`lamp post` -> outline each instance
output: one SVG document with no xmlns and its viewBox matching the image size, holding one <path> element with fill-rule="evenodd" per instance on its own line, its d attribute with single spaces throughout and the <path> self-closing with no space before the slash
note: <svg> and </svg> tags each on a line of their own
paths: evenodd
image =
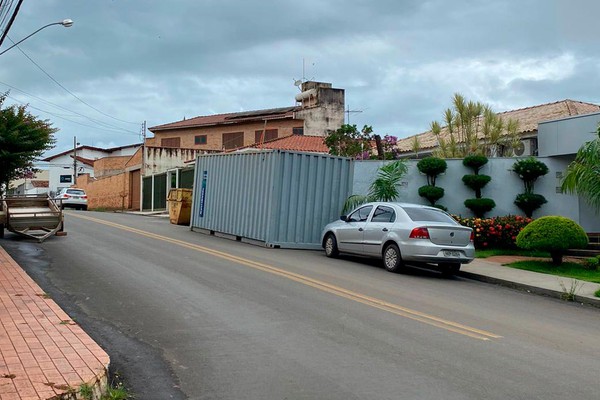
<svg viewBox="0 0 600 400">
<path fill-rule="evenodd" d="M 48 24 L 40 28 L 22 39 L 15 43 L 13 45 L 6 49 L 1 52 L 0 51 L 0 55 L 2 55 L 8 51 L 21 43 L 30 37 L 34 35 L 40 31 L 50 26 L 57 25 L 61 25 L 65 27 L 70 27 L 73 25 L 73 21 L 70 19 L 65 19 L 65 20 Z"/>
</svg>

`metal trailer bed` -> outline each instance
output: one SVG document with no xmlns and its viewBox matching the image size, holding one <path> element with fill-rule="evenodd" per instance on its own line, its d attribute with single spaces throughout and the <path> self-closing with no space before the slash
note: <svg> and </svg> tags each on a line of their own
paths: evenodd
<svg viewBox="0 0 600 400">
<path fill-rule="evenodd" d="M 4 228 L 12 232 L 28 238 L 35 239 L 40 243 L 50 236 L 63 231 L 63 212 L 53 199 L 46 195 L 20 195 L 18 196 L 8 196 L 0 200 L 0 237 L 4 237 Z"/>
</svg>

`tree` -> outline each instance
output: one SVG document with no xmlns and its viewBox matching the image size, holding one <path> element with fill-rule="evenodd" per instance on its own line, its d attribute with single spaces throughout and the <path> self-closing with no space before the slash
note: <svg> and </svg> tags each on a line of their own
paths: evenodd
<svg viewBox="0 0 600 400">
<path fill-rule="evenodd" d="M 488 156 L 495 156 L 499 154 L 501 146 L 511 150 L 515 144 L 515 139 L 518 126 L 515 120 L 504 120 L 492 111 L 491 107 L 479 102 L 467 101 L 462 95 L 455 93 L 452 102 L 453 108 L 448 108 L 444 113 L 444 124 L 448 135 L 443 138 L 442 131 L 444 127 L 438 121 L 431 122 L 431 131 L 437 138 L 439 147 L 435 155 L 441 158 L 462 158 L 466 156 L 479 153 Z"/>
<path fill-rule="evenodd" d="M 535 181 L 540 177 L 546 175 L 549 171 L 549 170 L 545 163 L 544 163 L 532 157 L 524 159 L 520 159 L 513 164 L 513 171 L 517 173 L 519 177 L 523 180 L 525 192 L 517 195 L 514 203 L 525 213 L 527 217 L 532 218 L 533 212 L 547 202 L 547 201 L 543 195 L 533 193 Z"/>
<path fill-rule="evenodd" d="M 25 105 L 4 107 L 4 102 L 8 94 L 0 95 L 0 195 L 3 195 L 2 186 L 8 187 L 9 181 L 20 177 L 33 169 L 33 161 L 42 155 L 44 151 L 51 149 L 55 142 L 53 135 L 58 129 L 52 127 L 48 120 L 41 120 L 27 111 Z"/>
<path fill-rule="evenodd" d="M 595 207 L 597 211 L 600 211 L 600 125 L 597 129 L 598 138 L 584 144 L 578 151 L 575 160 L 568 166 L 562 185 L 562 190 L 567 193 L 576 193 L 583 197 L 591 206 Z"/>
<path fill-rule="evenodd" d="M 443 206 L 435 203 L 444 196 L 444 189 L 440 187 L 436 186 L 436 182 L 437 176 L 445 172 L 447 168 L 447 164 L 445 160 L 437 157 L 427 157 L 422 159 L 416 164 L 419 171 L 427 176 L 427 185 L 421 186 L 418 190 L 418 195 L 428 200 L 432 206 L 437 207 L 443 210 L 447 209 Z"/>
<path fill-rule="evenodd" d="M 476 217 L 483 218 L 486 212 L 488 212 L 496 206 L 494 200 L 487 198 L 483 198 L 481 190 L 490 182 L 491 177 L 483 174 L 479 174 L 480 169 L 488 162 L 488 158 L 482 155 L 472 155 L 464 158 L 463 161 L 463 165 L 472 169 L 475 174 L 468 174 L 463 176 L 462 180 L 465 185 L 475 191 L 475 198 L 465 200 L 464 205 L 472 211 Z"/>
<path fill-rule="evenodd" d="M 346 201 L 343 208 L 342 213 L 349 211 L 365 203 L 375 201 L 392 201 L 398 198 L 399 193 L 398 186 L 402 178 L 407 172 L 407 166 L 403 160 L 397 160 L 378 168 L 377 177 L 371 184 L 367 195 L 351 195 Z"/>
<path fill-rule="evenodd" d="M 328 134 L 324 141 L 325 144 L 329 149 L 330 154 L 338 156 L 342 156 L 355 158 L 359 156 L 363 158 L 368 158 L 368 154 L 371 147 L 371 135 L 373 131 L 372 127 L 365 125 L 360 132 L 356 125 L 343 124 L 339 129 Z M 366 153 L 367 157 L 363 157 Z"/>
</svg>

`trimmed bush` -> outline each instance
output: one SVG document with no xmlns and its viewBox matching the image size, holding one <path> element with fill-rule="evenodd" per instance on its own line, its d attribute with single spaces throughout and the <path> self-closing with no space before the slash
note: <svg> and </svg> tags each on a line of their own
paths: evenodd
<svg viewBox="0 0 600 400">
<path fill-rule="evenodd" d="M 480 218 L 464 218 L 453 216 L 461 225 L 470 227 L 474 230 L 475 238 L 474 244 L 477 249 L 517 249 L 515 242 L 516 238 L 519 232 L 533 220 L 519 216 L 508 215 L 504 216 L 484 219 Z"/>
<path fill-rule="evenodd" d="M 440 187 L 432 186 L 426 185 L 428 186 L 423 186 L 419 188 L 418 193 L 421 197 L 423 197 L 429 201 L 432 206 L 434 206 L 437 200 L 438 200 L 444 196 L 444 189 Z"/>
<path fill-rule="evenodd" d="M 488 161 L 488 157 L 481 155 L 472 155 L 465 157 L 463 160 L 463 165 L 472 169 L 477 173 Z"/>
<path fill-rule="evenodd" d="M 527 217 L 531 218 L 534 211 L 541 207 L 543 204 L 548 203 L 544 196 L 538 194 L 528 193 L 521 193 L 523 194 L 518 194 L 514 202 L 526 215 Z"/>
<path fill-rule="evenodd" d="M 541 176 L 546 175 L 549 171 L 548 167 L 542 162 L 532 157 L 527 158 L 519 160 L 513 164 L 513 171 L 516 172 L 523 181 L 526 182 L 526 192 L 527 190 L 527 182 L 531 182 L 531 187 L 529 191 L 533 190 L 533 183 Z"/>
<path fill-rule="evenodd" d="M 417 167 L 421 173 L 427 175 L 428 179 L 428 184 L 435 187 L 435 180 L 437 176 L 445 172 L 447 168 L 447 164 L 445 160 L 435 157 L 427 157 L 417 162 Z"/>
<path fill-rule="evenodd" d="M 491 177 L 487 175 L 464 175 L 462 178 L 463 183 L 471 189 L 475 191 L 481 190 L 485 185 L 491 181 Z"/>
<path fill-rule="evenodd" d="M 600 264 L 600 258 L 594 257 L 590 257 L 590 258 L 585 259 L 583 264 L 585 268 L 589 270 L 594 271 L 598 270 L 598 268 Z"/>
<path fill-rule="evenodd" d="M 469 209 L 474 213 L 476 217 L 482 218 L 486 212 L 491 211 L 496 205 L 493 199 L 485 198 L 475 198 L 473 199 L 468 199 L 464 201 L 465 207 Z"/>
<path fill-rule="evenodd" d="M 550 252 L 553 264 L 558 265 L 562 264 L 562 257 L 565 250 L 572 248 L 585 248 L 588 243 L 588 238 L 582 227 L 575 222 L 565 217 L 557 216 L 546 216 L 535 220 L 525 227 L 517 236 L 516 242 L 517 246 L 524 249 L 546 251 Z"/>
</svg>

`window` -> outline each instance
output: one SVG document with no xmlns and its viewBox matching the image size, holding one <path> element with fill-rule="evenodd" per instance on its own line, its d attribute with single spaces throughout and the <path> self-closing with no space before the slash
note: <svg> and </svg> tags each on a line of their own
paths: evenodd
<svg viewBox="0 0 600 400">
<path fill-rule="evenodd" d="M 364 206 L 366 207 L 362 207 L 354 212 L 348 216 L 347 221 L 352 222 L 362 221 L 366 221 L 373 207 L 374 206 Z"/>
<path fill-rule="evenodd" d="M 296 135 L 302 135 L 304 134 L 303 129 L 303 127 L 294 127 L 293 130 L 293 134 Z"/>
<path fill-rule="evenodd" d="M 207 135 L 197 135 L 196 137 L 195 135 L 194 141 L 195 145 L 203 145 L 207 144 Z"/>
<path fill-rule="evenodd" d="M 180 147 L 180 138 L 178 137 L 174 138 L 165 138 L 161 139 L 161 147 L 178 148 Z"/>
<path fill-rule="evenodd" d="M 438 222 L 450 222 L 456 224 L 456 221 L 450 216 L 441 210 L 436 210 L 425 208 L 408 207 L 404 207 L 403 210 L 408 214 L 409 218 L 413 221 Z"/>
<path fill-rule="evenodd" d="M 71 183 L 72 181 L 72 175 L 60 175 L 60 183 Z"/>
<path fill-rule="evenodd" d="M 257 143 L 269 141 L 278 138 L 278 129 L 267 129 L 263 139 L 261 141 L 261 137 L 263 130 L 259 130 L 255 131 L 255 143 Z"/>
<path fill-rule="evenodd" d="M 223 149 L 232 149 L 244 146 L 244 132 L 234 132 L 232 133 L 224 133 L 222 136 L 222 145 Z"/>
<path fill-rule="evenodd" d="M 395 221 L 395 213 L 393 209 L 389 207 L 383 206 L 378 206 L 373 215 L 371 222 L 390 222 L 390 223 Z"/>
</svg>

